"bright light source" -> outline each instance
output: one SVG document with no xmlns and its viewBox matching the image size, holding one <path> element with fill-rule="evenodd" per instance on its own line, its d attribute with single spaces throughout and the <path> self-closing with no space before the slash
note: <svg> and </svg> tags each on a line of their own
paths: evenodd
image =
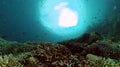
<svg viewBox="0 0 120 67">
<path fill-rule="evenodd" d="M 63 2 L 61 3 L 53 8 L 55 9 L 53 10 L 58 10 L 62 8 L 63 8 L 69 4 L 67 2 Z"/>
<path fill-rule="evenodd" d="M 84 20 L 86 20 L 86 12 L 84 4 L 81 0 L 56 0 L 53 2 L 50 0 L 45 0 L 45 1 L 41 8 L 40 9 L 40 22 L 41 20 L 40 24 L 44 26 L 46 30 L 50 31 L 49 32 L 59 36 L 61 37 L 57 39 L 69 39 L 77 37 L 83 34 L 86 30 L 86 23 L 84 23 Z"/>
<path fill-rule="evenodd" d="M 59 26 L 63 27 L 67 27 L 76 26 L 78 21 L 78 18 L 77 13 L 68 8 L 63 8 L 61 11 L 61 13 L 59 17 Z"/>
<path fill-rule="evenodd" d="M 67 8 L 68 4 L 68 2 L 63 2 L 59 4 L 54 7 L 54 10 L 59 10 L 60 11 L 60 15 L 58 19 L 58 25 L 61 27 L 67 27 L 76 26 L 78 21 L 78 16 L 76 12 L 75 12 L 71 9 Z"/>
</svg>

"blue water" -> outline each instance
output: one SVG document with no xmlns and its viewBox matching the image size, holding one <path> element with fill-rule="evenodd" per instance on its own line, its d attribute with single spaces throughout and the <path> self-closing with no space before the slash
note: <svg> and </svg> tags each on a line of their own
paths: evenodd
<svg viewBox="0 0 120 67">
<path fill-rule="evenodd" d="M 94 24 L 105 24 L 100 22 L 97 21 L 100 20 L 102 21 L 105 17 L 109 17 L 109 15 L 113 14 L 114 11 L 118 11 L 120 7 L 120 1 L 118 0 L 78 0 L 54 0 L 56 1 L 50 0 L 0 0 L 0 36 L 8 40 L 23 42 L 26 41 L 43 41 L 52 42 L 56 42 L 69 39 L 75 38 L 80 36 L 88 30 L 90 26 L 94 26 Z M 62 2 L 67 2 L 69 3 L 68 7 L 73 10 L 76 11 L 79 17 L 78 24 L 77 26 L 68 28 L 62 28 L 58 26 L 57 25 L 57 18 L 55 18 L 59 16 L 59 13 L 55 12 L 51 9 L 56 5 Z M 50 15 L 51 13 L 52 17 Z M 53 19 L 54 18 L 56 19 Z"/>
</svg>

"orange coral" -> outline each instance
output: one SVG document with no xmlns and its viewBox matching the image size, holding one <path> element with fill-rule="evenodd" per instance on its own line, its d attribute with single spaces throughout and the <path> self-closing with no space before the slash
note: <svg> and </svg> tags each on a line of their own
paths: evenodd
<svg viewBox="0 0 120 67">
<path fill-rule="evenodd" d="M 113 42 L 110 38 L 110 40 L 108 40 L 108 43 L 112 43 Z"/>
</svg>

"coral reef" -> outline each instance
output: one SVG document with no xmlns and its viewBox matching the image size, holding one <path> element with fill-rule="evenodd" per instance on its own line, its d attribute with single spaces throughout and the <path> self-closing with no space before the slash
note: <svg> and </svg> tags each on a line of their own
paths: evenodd
<svg viewBox="0 0 120 67">
<path fill-rule="evenodd" d="M 3 40 L 5 39 L 0 38 L 0 55 L 4 55 L 12 53 L 13 54 L 15 54 L 25 52 L 32 51 L 30 50 L 37 49 L 34 47 L 36 47 L 35 43 L 32 43 L 32 44 L 28 42 L 23 43 L 19 43 L 15 41 L 11 42 L 12 41 Z M 30 47 L 28 48 L 25 47 Z"/>
<path fill-rule="evenodd" d="M 11 53 L 10 55 L 0 56 L 0 67 L 24 67 Z"/>
<path fill-rule="evenodd" d="M 88 58 L 89 62 L 88 61 L 88 65 L 100 67 L 119 67 L 120 65 L 120 63 L 119 63 L 114 60 L 109 58 L 105 58 L 91 54 L 89 54 L 85 57 Z M 89 63 L 92 62 L 94 63 Z"/>
<path fill-rule="evenodd" d="M 0 39 L 0 67 L 120 67 L 120 50 L 119 43 L 106 41 L 100 34 L 96 33 L 90 33 L 92 34 L 87 33 L 80 37 L 75 39 L 59 42 L 55 44 L 51 43 L 43 42 L 27 42 L 23 43 L 13 42 L 2 39 Z"/>
</svg>

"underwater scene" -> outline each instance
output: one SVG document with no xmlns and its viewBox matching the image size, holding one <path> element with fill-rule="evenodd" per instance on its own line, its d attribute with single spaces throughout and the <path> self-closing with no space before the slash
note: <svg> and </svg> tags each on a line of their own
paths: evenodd
<svg viewBox="0 0 120 67">
<path fill-rule="evenodd" d="M 120 67 L 120 0 L 0 0 L 0 67 Z"/>
</svg>

